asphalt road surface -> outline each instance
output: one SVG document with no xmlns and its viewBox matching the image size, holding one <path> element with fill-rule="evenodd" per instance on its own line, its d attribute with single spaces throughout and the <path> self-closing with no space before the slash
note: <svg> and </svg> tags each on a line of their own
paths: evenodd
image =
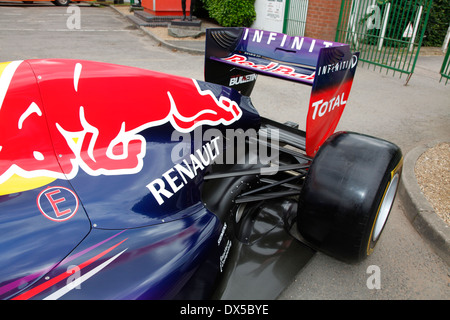
<svg viewBox="0 0 450 320">
<path fill-rule="evenodd" d="M 164 48 L 109 7 L 93 7 L 79 3 L 75 12 L 63 7 L 57 7 L 49 3 L 27 5 L 17 3 L 0 3 L 0 61 L 39 58 L 70 58 L 94 60 L 139 67 L 203 80 L 203 57 Z M 349 265 L 318 253 L 303 270 L 298 273 L 292 284 L 279 298 L 286 299 L 450 299 L 449 268 L 421 237 L 407 220 L 401 201 L 397 199 L 386 227 L 374 253 L 367 259 L 359 264 Z M 418 145 L 450 140 L 450 86 L 439 83 L 438 73 L 443 56 L 420 57 L 416 71 L 408 85 L 404 86 L 406 77 L 395 76 L 363 67 L 358 68 L 351 95 L 338 129 L 354 131 L 368 134 L 392 141 L 400 146 L 405 154 Z M 279 121 L 296 120 L 304 129 L 310 90 L 301 85 L 259 77 L 253 96 L 253 103 L 262 115 Z M 80 20 L 73 20 L 78 12 Z"/>
</svg>

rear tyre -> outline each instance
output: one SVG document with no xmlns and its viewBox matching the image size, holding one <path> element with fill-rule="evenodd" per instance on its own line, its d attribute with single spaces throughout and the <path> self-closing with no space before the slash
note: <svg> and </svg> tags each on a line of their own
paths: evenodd
<svg viewBox="0 0 450 320">
<path fill-rule="evenodd" d="M 297 223 L 298 230 L 302 237 L 313 247 L 340 260 L 348 262 L 359 262 L 372 253 L 387 220 L 392 206 L 400 179 L 402 164 L 402 155 L 400 149 L 392 143 L 372 137 L 354 133 L 341 132 L 332 136 L 323 144 L 313 160 L 300 196 Z"/>
</svg>

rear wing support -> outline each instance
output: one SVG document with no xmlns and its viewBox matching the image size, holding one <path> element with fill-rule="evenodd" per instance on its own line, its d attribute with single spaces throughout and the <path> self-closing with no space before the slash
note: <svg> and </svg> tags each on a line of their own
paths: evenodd
<svg viewBox="0 0 450 320">
<path fill-rule="evenodd" d="M 245 95 L 250 96 L 258 74 L 282 79 L 312 86 L 306 125 L 306 153 L 310 156 L 314 156 L 322 144 L 335 130 L 347 102 L 351 88 L 358 61 L 359 53 L 351 53 L 349 45 L 304 37 L 294 36 L 268 31 L 246 28 L 218 28 L 207 30 L 205 60 L 205 80 L 233 88 Z"/>
</svg>

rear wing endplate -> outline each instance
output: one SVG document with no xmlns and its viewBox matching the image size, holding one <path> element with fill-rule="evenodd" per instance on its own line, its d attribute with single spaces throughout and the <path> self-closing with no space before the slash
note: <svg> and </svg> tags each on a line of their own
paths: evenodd
<svg viewBox="0 0 450 320">
<path fill-rule="evenodd" d="M 248 96 L 251 94 L 258 74 L 296 82 L 312 86 L 306 126 L 306 151 L 308 155 L 312 156 L 316 153 L 320 146 L 335 130 L 347 101 L 352 84 L 358 60 L 358 53 L 351 53 L 349 45 L 345 44 L 297 36 L 289 36 L 285 34 L 268 31 L 246 28 L 219 28 L 207 30 L 205 60 L 205 80 L 233 88 Z"/>
</svg>

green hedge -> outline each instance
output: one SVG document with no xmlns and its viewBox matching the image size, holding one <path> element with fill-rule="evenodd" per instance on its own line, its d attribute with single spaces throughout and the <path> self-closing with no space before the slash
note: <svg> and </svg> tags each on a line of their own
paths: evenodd
<svg viewBox="0 0 450 320">
<path fill-rule="evenodd" d="M 403 31 L 406 25 L 402 25 L 400 30 L 398 24 L 402 24 L 406 22 L 410 22 L 415 16 L 415 12 L 412 12 L 412 6 L 415 2 L 412 0 L 401 3 L 396 3 L 391 0 L 377 0 L 377 3 L 380 7 L 380 12 L 384 12 L 386 3 L 391 2 L 391 6 L 390 17 L 396 17 L 399 19 L 389 19 L 386 30 L 387 39 L 383 42 L 384 46 L 401 46 L 405 47 L 409 45 L 409 38 L 402 38 Z M 428 20 L 422 45 L 425 46 L 433 46 L 438 47 L 442 46 L 450 21 L 450 7 L 449 0 L 433 0 Z M 379 28 L 374 28 L 365 32 L 364 43 L 375 45 L 378 43 L 381 31 Z M 366 20 L 374 14 L 370 11 L 358 22 L 362 25 L 359 28 L 365 29 Z M 400 44 L 396 41 L 392 42 L 389 38 L 392 38 L 405 41 Z M 425 12 L 422 12 L 421 24 L 424 22 Z M 421 29 L 419 29 L 418 37 L 421 33 Z M 424 5 L 423 1 L 417 4 Z M 419 40 L 417 36 L 416 42 Z"/>
<path fill-rule="evenodd" d="M 431 10 L 428 22 L 425 33 L 425 37 L 423 41 L 423 46 L 433 46 L 440 47 L 443 43 L 449 26 L 450 20 L 450 5 L 449 0 L 433 0 L 433 4 Z"/>
<path fill-rule="evenodd" d="M 206 9 L 209 13 L 209 16 L 217 21 L 221 26 L 228 27 L 249 27 L 253 22 L 256 18 L 256 13 L 254 8 L 254 4 L 255 0 L 202 0 Z"/>
</svg>

